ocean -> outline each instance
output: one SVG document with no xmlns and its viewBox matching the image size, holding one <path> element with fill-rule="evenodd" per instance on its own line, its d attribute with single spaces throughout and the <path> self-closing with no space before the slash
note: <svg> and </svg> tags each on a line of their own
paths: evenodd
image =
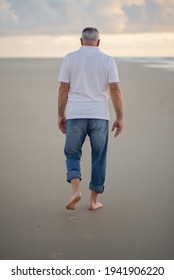
<svg viewBox="0 0 174 280">
<path fill-rule="evenodd" d="M 43 65 L 43 68 L 46 64 L 45 72 L 48 68 L 56 67 L 58 72 L 63 58 L 59 58 L 54 57 L 56 58 L 0 58 L 0 72 L 3 76 L 4 71 L 10 71 L 10 69 L 8 69 L 8 65 L 13 68 L 18 65 L 19 66 L 27 66 L 27 70 L 32 69 L 32 72 L 34 67 L 36 68 L 34 72 L 37 71 L 38 67 Z M 170 71 L 174 71 L 174 57 L 117 57 L 115 58 L 117 62 L 129 62 L 142 64 L 144 67 L 157 68 L 158 68 Z"/>
<path fill-rule="evenodd" d="M 129 62 L 140 63 L 144 65 L 145 67 L 160 68 L 171 71 L 174 71 L 174 57 L 135 57 L 128 57 L 124 58 L 123 57 L 115 59 L 118 61 L 122 61 Z"/>
</svg>

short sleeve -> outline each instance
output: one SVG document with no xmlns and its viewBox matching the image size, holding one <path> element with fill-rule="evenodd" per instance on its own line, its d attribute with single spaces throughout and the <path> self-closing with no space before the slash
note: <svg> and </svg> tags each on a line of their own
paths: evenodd
<svg viewBox="0 0 174 280">
<path fill-rule="evenodd" d="M 59 82 L 63 82 L 68 83 L 70 82 L 70 76 L 69 72 L 68 65 L 67 57 L 65 57 L 61 66 L 59 76 Z"/>
<path fill-rule="evenodd" d="M 110 83 L 119 82 L 119 78 L 118 69 L 115 61 L 114 58 L 110 58 L 110 61 L 108 75 L 108 83 Z"/>
</svg>

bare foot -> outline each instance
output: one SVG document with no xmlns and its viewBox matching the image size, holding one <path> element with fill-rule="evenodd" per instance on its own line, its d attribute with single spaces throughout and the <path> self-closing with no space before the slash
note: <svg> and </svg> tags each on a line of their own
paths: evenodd
<svg viewBox="0 0 174 280">
<path fill-rule="evenodd" d="M 66 209 L 69 210 L 75 210 L 76 208 L 76 204 L 81 200 L 82 196 L 81 192 L 77 191 L 76 191 L 69 202 L 66 204 Z"/>
<path fill-rule="evenodd" d="M 90 202 L 89 209 L 90 210 L 96 210 L 103 207 L 103 204 L 99 202 L 93 203 L 95 202 Z"/>
</svg>

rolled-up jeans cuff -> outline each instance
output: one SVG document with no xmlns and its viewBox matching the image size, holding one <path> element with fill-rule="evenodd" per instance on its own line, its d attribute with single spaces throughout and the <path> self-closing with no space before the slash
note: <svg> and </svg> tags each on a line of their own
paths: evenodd
<svg viewBox="0 0 174 280">
<path fill-rule="evenodd" d="M 67 174 L 67 182 L 69 182 L 70 183 L 72 179 L 79 179 L 81 181 L 82 180 L 81 175 L 78 171 L 69 171 Z"/>
<path fill-rule="evenodd" d="M 95 191 L 96 193 L 100 193 L 100 194 L 104 192 L 105 185 L 104 187 L 104 185 L 98 186 L 93 186 L 90 182 L 89 187 L 89 189 Z"/>
</svg>

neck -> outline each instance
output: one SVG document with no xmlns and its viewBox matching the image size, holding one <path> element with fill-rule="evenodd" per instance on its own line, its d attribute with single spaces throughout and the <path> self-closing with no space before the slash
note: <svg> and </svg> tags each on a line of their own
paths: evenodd
<svg viewBox="0 0 174 280">
<path fill-rule="evenodd" d="M 98 47 L 99 46 L 100 40 L 95 41 L 91 40 L 85 40 L 81 39 L 81 45 L 83 46 L 87 46 Z"/>
</svg>

